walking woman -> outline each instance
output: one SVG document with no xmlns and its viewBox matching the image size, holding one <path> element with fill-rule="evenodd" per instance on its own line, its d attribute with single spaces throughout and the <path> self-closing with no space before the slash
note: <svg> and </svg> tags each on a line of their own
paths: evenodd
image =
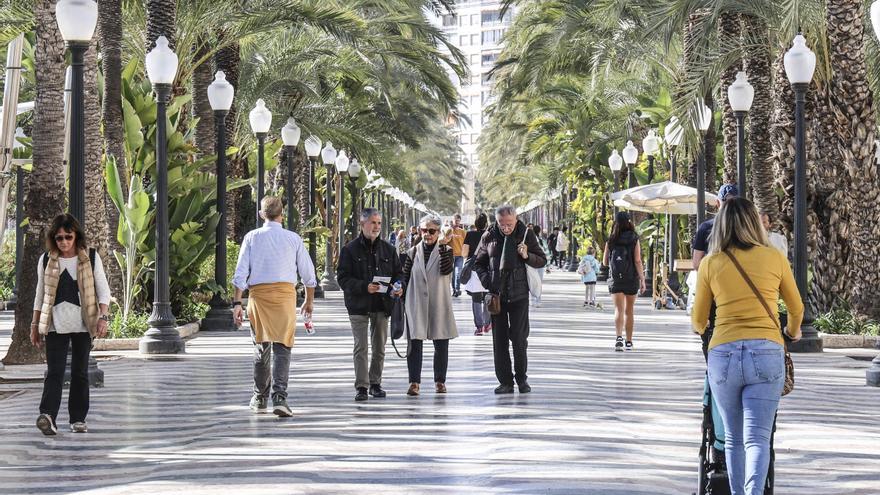
<svg viewBox="0 0 880 495">
<path fill-rule="evenodd" d="M 725 451 L 731 495 L 763 495 L 770 458 L 770 437 L 785 378 L 784 343 L 777 312 L 777 302 L 780 295 L 788 307 L 788 336 L 795 341 L 801 338 L 800 326 L 804 309 L 789 263 L 781 252 L 770 246 L 757 210 L 751 202 L 742 197 L 725 202 L 717 215 L 709 245 L 710 255 L 702 260 L 698 271 L 697 294 L 692 316 L 693 329 L 698 333 L 704 333 L 708 323 L 710 308 L 714 300 L 717 308 L 714 332 L 709 343 L 708 374 L 711 390 L 721 414 L 725 430 Z"/>
<path fill-rule="evenodd" d="M 408 331 L 409 347 L 407 358 L 410 385 L 406 395 L 417 396 L 420 390 L 423 350 L 423 341 L 432 340 L 435 352 L 433 362 L 435 388 L 437 393 L 446 393 L 446 376 L 448 364 L 448 340 L 456 338 L 458 334 L 452 308 L 452 299 L 450 291 L 451 276 L 454 266 L 452 250 L 448 245 L 449 237 L 441 235 L 441 220 L 434 216 L 426 216 L 420 220 L 421 243 L 410 249 L 403 269 L 404 300 Z"/>
<path fill-rule="evenodd" d="M 93 338 L 106 336 L 109 318 L 110 290 L 101 259 L 95 250 L 88 248 L 84 234 L 76 218 L 68 214 L 61 214 L 54 219 L 45 239 L 47 252 L 40 256 L 37 267 L 37 282 L 30 336 L 33 344 L 39 347 L 45 346 L 47 370 L 36 426 L 45 435 L 57 435 L 57 419 L 61 404 L 63 380 L 67 361 L 68 349 L 72 347 L 71 372 L 68 406 L 70 429 L 75 433 L 87 432 L 86 418 L 89 408 L 89 389 L 88 364 Z"/>
<path fill-rule="evenodd" d="M 464 286 L 465 291 L 472 297 L 472 309 L 475 327 L 474 336 L 487 335 L 492 331 L 491 315 L 489 314 L 485 299 L 487 292 L 480 282 L 479 277 L 472 273 L 471 277 Z M 474 224 L 475 230 L 467 232 L 462 250 L 462 254 L 467 262 L 472 260 L 475 256 L 481 240 L 488 226 L 488 219 L 486 213 L 480 213 L 475 220 Z"/>
<path fill-rule="evenodd" d="M 615 306 L 615 326 L 616 332 L 615 351 L 632 350 L 634 324 L 633 317 L 634 305 L 637 294 L 645 290 L 645 281 L 640 249 L 639 239 L 629 215 L 622 211 L 616 215 L 611 234 L 605 246 L 603 264 L 610 267 L 609 289 Z M 626 335 L 625 344 L 623 339 L 624 330 Z"/>
</svg>

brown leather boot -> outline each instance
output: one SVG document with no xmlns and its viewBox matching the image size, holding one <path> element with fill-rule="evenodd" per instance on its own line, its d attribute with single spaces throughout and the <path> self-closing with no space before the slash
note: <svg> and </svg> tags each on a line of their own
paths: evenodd
<svg viewBox="0 0 880 495">
<path fill-rule="evenodd" d="M 418 396 L 420 387 L 418 383 L 411 383 L 407 392 L 408 397 L 409 396 Z"/>
<path fill-rule="evenodd" d="M 436 393 L 440 394 L 444 394 L 447 393 L 447 389 L 444 383 L 437 382 L 435 385 L 436 385 Z"/>
</svg>

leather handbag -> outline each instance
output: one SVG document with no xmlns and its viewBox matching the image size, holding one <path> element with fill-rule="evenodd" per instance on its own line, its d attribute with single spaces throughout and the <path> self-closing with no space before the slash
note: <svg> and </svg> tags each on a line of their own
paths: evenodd
<svg viewBox="0 0 880 495">
<path fill-rule="evenodd" d="M 489 293 L 486 297 L 486 301 L 487 307 L 488 312 L 493 315 L 498 315 L 501 311 L 501 303 L 500 296 L 496 294 Z"/>
<path fill-rule="evenodd" d="M 783 335 L 785 335 L 782 331 L 780 324 L 767 304 L 765 300 L 761 297 L 760 293 L 734 256 L 725 250 L 724 252 L 733 263 L 741 275 L 766 311 L 768 315 Z M 782 394 L 782 396 L 788 395 L 794 388 L 795 384 L 794 370 L 793 361 L 787 348 L 784 344 L 785 379 Z"/>
</svg>

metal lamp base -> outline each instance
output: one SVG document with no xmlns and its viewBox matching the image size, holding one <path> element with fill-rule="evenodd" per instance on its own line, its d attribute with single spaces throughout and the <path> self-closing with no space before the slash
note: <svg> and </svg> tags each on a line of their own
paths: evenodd
<svg viewBox="0 0 880 495">
<path fill-rule="evenodd" d="M 335 274 L 331 272 L 325 272 L 320 283 L 320 285 L 324 292 L 333 291 L 337 291 L 341 290 L 335 277 Z"/>
<path fill-rule="evenodd" d="M 609 276 L 609 268 L 608 266 L 602 265 L 599 272 L 597 279 L 604 282 L 608 280 Z"/>
<path fill-rule="evenodd" d="M 791 342 L 787 344 L 787 347 L 790 352 L 801 353 L 814 353 L 823 352 L 823 343 L 817 332 L 812 326 L 812 324 L 807 324 L 802 326 L 801 330 L 803 337 L 797 342 Z"/>
<path fill-rule="evenodd" d="M 88 369 L 88 378 L 90 387 L 95 388 L 100 388 L 104 386 L 104 371 L 98 368 L 97 362 L 94 357 L 89 356 Z M 71 367 L 72 351 L 69 350 L 63 380 L 63 386 L 69 386 L 71 379 Z M 48 370 L 44 373 L 44 377 L 48 374 Z M 2 364 L 0 364 L 0 369 L 2 369 Z"/>
<path fill-rule="evenodd" d="M 866 384 L 870 386 L 876 387 L 880 387 L 880 353 L 872 362 L 872 366 L 866 372 Z"/>
<path fill-rule="evenodd" d="M 234 322 L 232 310 L 228 303 L 221 301 L 220 304 L 215 304 L 212 300 L 211 308 L 203 319 L 201 323 L 200 331 L 235 331 L 237 328 Z"/>
<path fill-rule="evenodd" d="M 185 352 L 185 343 L 181 338 L 176 328 L 176 321 L 170 307 L 170 303 L 154 303 L 153 310 L 149 322 L 150 328 L 139 341 L 139 352 L 143 354 L 173 354 Z"/>
<path fill-rule="evenodd" d="M 314 298 L 317 299 L 321 299 L 325 298 L 324 290 L 323 289 L 320 284 L 315 287 L 314 294 Z"/>
<path fill-rule="evenodd" d="M 640 297 L 645 298 L 652 298 L 653 296 L 653 284 L 650 279 L 646 279 L 645 290 L 644 292 L 640 294 Z"/>
</svg>

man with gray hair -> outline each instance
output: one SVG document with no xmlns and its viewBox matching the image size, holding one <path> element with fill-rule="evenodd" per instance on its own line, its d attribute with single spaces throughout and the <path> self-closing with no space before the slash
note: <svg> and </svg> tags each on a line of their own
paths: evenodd
<svg viewBox="0 0 880 495">
<path fill-rule="evenodd" d="M 401 293 L 391 287 L 401 276 L 400 260 L 393 246 L 380 238 L 382 226 L 382 215 L 376 208 L 365 208 L 360 215 L 361 234 L 342 248 L 337 268 L 337 280 L 343 291 L 354 339 L 353 357 L 355 372 L 356 401 L 366 401 L 369 394 L 376 398 L 384 398 L 386 394 L 381 385 L 388 330 L 388 319 L 391 314 L 393 303 L 391 296 L 398 297 Z M 368 341 L 372 350 L 372 360 L 368 359 Z"/>
<path fill-rule="evenodd" d="M 529 329 L 529 292 L 527 265 L 537 269 L 545 266 L 547 262 L 546 255 L 538 242 L 534 232 L 527 229 L 525 224 L 519 220 L 514 207 L 506 205 L 496 209 L 496 223 L 484 234 L 478 247 L 473 269 L 491 297 L 500 299 L 499 312 L 492 314 L 494 363 L 496 376 L 500 384 L 495 390 L 496 395 L 514 393 L 514 379 L 521 394 L 532 391 L 527 381 L 527 353 Z M 511 371 L 510 344 L 513 348 L 515 374 Z"/>
</svg>

